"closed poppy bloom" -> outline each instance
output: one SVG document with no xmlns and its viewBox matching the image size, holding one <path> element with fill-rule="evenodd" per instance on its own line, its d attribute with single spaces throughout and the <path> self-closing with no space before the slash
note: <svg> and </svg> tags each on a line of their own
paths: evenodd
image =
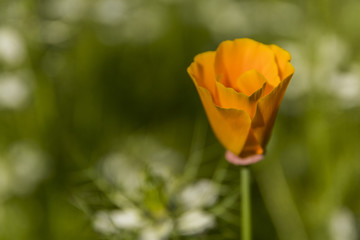
<svg viewBox="0 0 360 240">
<path fill-rule="evenodd" d="M 243 38 L 232 41 L 225 41 L 220 44 L 216 51 L 209 51 L 197 55 L 187 70 L 193 81 L 199 94 L 209 121 L 215 134 L 224 147 L 236 155 L 243 158 L 259 154 L 263 154 L 271 133 L 278 110 L 286 89 L 294 72 L 294 68 L 290 63 L 291 55 L 286 51 L 275 45 L 266 45 L 250 39 Z"/>
</svg>

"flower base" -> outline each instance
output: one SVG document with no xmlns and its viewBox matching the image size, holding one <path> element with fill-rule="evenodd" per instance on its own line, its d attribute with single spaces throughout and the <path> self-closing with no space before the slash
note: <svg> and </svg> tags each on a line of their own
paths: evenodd
<svg viewBox="0 0 360 240">
<path fill-rule="evenodd" d="M 239 165 L 243 166 L 250 165 L 256 163 L 260 161 L 264 158 L 264 155 L 260 154 L 254 155 L 248 157 L 242 158 L 232 153 L 231 151 L 227 150 L 225 154 L 225 159 L 229 162 L 235 165 Z"/>
</svg>

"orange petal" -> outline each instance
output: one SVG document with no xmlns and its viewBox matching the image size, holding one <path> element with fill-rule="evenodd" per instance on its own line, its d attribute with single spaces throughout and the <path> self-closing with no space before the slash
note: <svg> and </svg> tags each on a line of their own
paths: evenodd
<svg viewBox="0 0 360 240">
<path fill-rule="evenodd" d="M 246 112 L 242 110 L 232 109 L 226 109 L 219 107 L 215 105 L 211 96 L 208 90 L 195 84 L 201 99 L 203 105 L 207 115 L 209 121 L 215 134 L 224 147 L 232 152 L 237 155 L 241 153 L 249 132 L 251 125 L 251 120 L 249 116 Z"/>
<path fill-rule="evenodd" d="M 243 149 L 240 155 L 240 157 L 247 157 L 253 155 L 263 154 L 264 152 L 264 150 L 256 138 L 252 129 L 251 129 L 249 133 L 248 137 L 246 141 Z"/>
<path fill-rule="evenodd" d="M 254 70 L 251 70 L 244 73 L 239 79 L 239 81 L 246 80 L 257 82 L 258 86 L 254 87 L 253 85 L 253 89 L 258 88 L 254 92 L 248 90 L 247 94 L 252 94 L 249 96 L 242 92 L 238 92 L 232 88 L 228 88 L 223 85 L 220 81 L 216 82 L 217 94 L 217 98 L 218 99 L 214 100 L 216 105 L 227 109 L 231 108 L 246 111 L 249 115 L 252 120 L 254 116 L 256 111 L 257 101 L 262 97 L 269 93 L 273 88 L 271 85 L 267 84 L 265 78 L 261 74 Z"/>
<path fill-rule="evenodd" d="M 256 105 L 259 98 L 262 96 L 263 88 L 259 89 L 250 96 L 245 95 L 244 93 L 240 93 L 231 88 L 229 88 L 225 87 L 222 83 L 218 82 L 216 82 L 217 91 L 218 95 L 217 101 L 214 103 L 218 106 L 225 109 L 233 109 L 242 110 L 246 112 L 252 118 L 254 117 L 256 109 Z"/>
<path fill-rule="evenodd" d="M 278 66 L 279 75 L 281 80 L 283 80 L 285 79 L 294 73 L 295 70 L 291 63 L 290 64 L 291 57 L 290 53 L 285 50 L 281 48 L 276 45 L 270 45 L 269 47 L 271 48 L 275 55 L 276 62 Z"/>
<path fill-rule="evenodd" d="M 252 124 L 252 130 L 255 137 L 262 147 L 265 148 L 270 136 L 276 117 L 280 104 L 285 93 L 287 87 L 291 79 L 292 75 L 290 75 L 284 80 L 275 88 L 267 95 L 260 99 L 258 103 L 256 113 L 253 119 Z"/>
<path fill-rule="evenodd" d="M 261 73 L 271 85 L 276 86 L 280 81 L 278 74 L 278 69 L 275 61 L 275 57 L 273 52 L 269 46 L 263 44 L 247 38 L 237 39 L 233 41 L 225 41 L 220 44 L 216 51 L 215 62 L 215 70 L 216 76 L 222 76 L 222 83 L 227 87 L 233 87 L 236 85 L 236 81 L 239 76 L 246 71 L 254 69 Z"/>
<path fill-rule="evenodd" d="M 200 86 L 205 88 L 209 90 L 213 97 L 214 98 L 216 99 L 216 83 L 215 85 L 216 80 L 214 68 L 215 58 L 215 52 L 213 51 L 209 51 L 196 55 L 194 59 L 194 60 L 188 68 L 188 72 L 191 77 L 193 80 L 195 82 Z"/>
<path fill-rule="evenodd" d="M 256 109 L 256 103 L 262 94 L 263 90 L 260 85 L 258 91 L 253 92 L 251 96 L 248 96 L 242 93 L 236 92 L 234 89 L 225 87 L 223 84 L 218 81 L 215 81 L 215 75 L 213 69 L 215 56 L 215 52 L 205 52 L 207 53 L 200 54 L 196 56 L 193 62 L 188 69 L 188 72 L 192 79 L 195 84 L 208 90 L 212 97 L 214 104 L 222 108 L 229 109 L 231 108 L 246 111 L 252 119 L 254 117 Z M 247 80 L 259 81 L 257 82 L 263 81 L 264 77 L 252 70 L 247 74 L 245 74 L 245 77 L 252 78 Z M 262 76 L 262 80 L 258 80 L 253 78 L 261 78 Z"/>
<path fill-rule="evenodd" d="M 265 77 L 257 71 L 254 69 L 247 71 L 242 74 L 237 78 L 235 86 L 236 87 L 234 88 L 240 92 L 244 93 L 249 96 L 253 94 L 256 91 L 262 88 L 263 85 L 266 81 Z"/>
</svg>

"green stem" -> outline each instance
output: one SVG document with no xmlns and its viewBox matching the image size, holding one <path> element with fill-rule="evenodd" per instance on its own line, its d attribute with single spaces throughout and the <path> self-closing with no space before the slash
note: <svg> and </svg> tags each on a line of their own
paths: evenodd
<svg viewBox="0 0 360 240">
<path fill-rule="evenodd" d="M 240 173 L 241 183 L 241 214 L 241 232 L 242 240 L 251 240 L 251 207 L 250 180 L 250 171 L 248 167 L 241 167 Z"/>
</svg>

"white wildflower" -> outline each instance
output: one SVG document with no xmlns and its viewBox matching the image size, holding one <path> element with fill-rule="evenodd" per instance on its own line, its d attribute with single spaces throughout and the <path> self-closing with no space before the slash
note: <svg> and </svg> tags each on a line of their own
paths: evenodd
<svg viewBox="0 0 360 240">
<path fill-rule="evenodd" d="M 95 215 L 93 221 L 93 226 L 96 231 L 102 233 L 106 235 L 115 233 L 116 231 L 116 229 L 110 218 L 109 214 L 105 211 L 98 211 Z"/>
<path fill-rule="evenodd" d="M 130 158 L 126 155 L 118 152 L 114 152 L 105 157 L 103 161 L 102 167 L 102 171 L 105 177 L 113 183 L 119 187 L 123 188 L 128 195 L 135 197 L 138 195 L 139 190 L 144 183 L 144 175 L 138 163 Z"/>
<path fill-rule="evenodd" d="M 4 27 L 0 28 L 0 62 L 2 61 L 7 64 L 12 66 L 21 64 L 25 59 L 26 55 L 26 51 L 23 40 L 19 33 L 16 30 L 9 27 Z"/>
<path fill-rule="evenodd" d="M 43 26 L 42 29 L 42 34 L 43 40 L 45 43 L 54 44 L 59 44 L 67 40 L 68 40 L 71 35 L 71 30 L 70 26 L 62 21 L 45 21 Z"/>
<path fill-rule="evenodd" d="M 344 108 L 351 107 L 355 106 L 360 105 L 360 69 L 355 67 L 347 72 L 339 72 L 333 74 L 329 85 L 330 89 L 329 89 L 341 102 Z"/>
<path fill-rule="evenodd" d="M 201 233 L 208 229 L 209 229 L 215 226 L 215 217 L 212 215 L 201 210 L 193 210 L 186 212 L 177 219 L 177 225 L 179 233 L 183 235 L 192 235 Z"/>
<path fill-rule="evenodd" d="M 9 150 L 7 156 L 11 163 L 13 178 L 13 191 L 18 194 L 24 194 L 30 192 L 41 180 L 45 178 L 48 171 L 48 164 L 46 159 L 44 153 L 30 144 L 24 142 L 20 142 L 13 145 Z"/>
<path fill-rule="evenodd" d="M 128 7 L 125 1 L 119 0 L 101 0 L 103 1 L 98 1 L 95 7 L 94 8 L 94 18 L 101 23 L 109 25 L 112 25 L 117 24 L 121 22 L 126 19 L 126 15 L 128 11 Z"/>
<path fill-rule="evenodd" d="M 26 80 L 23 75 L 19 74 L 4 74 L 0 76 L 0 108 L 18 109 L 24 106 L 28 99 L 30 94 L 30 88 Z"/>
<path fill-rule="evenodd" d="M 204 179 L 202 179 L 194 184 L 187 187 L 180 193 L 180 203 L 187 209 L 189 209 L 201 207 L 208 207 L 214 205 L 217 200 L 219 193 L 219 189 L 216 183 L 210 180 Z"/>
<path fill-rule="evenodd" d="M 110 212 L 109 214 L 112 221 L 115 227 L 119 229 L 136 229 L 141 228 L 144 224 L 144 220 L 139 211 L 135 209 L 126 209 L 124 210 L 115 210 Z"/>
<path fill-rule="evenodd" d="M 353 213 L 348 209 L 347 208 L 343 208 L 336 211 L 331 218 L 329 223 L 329 227 L 330 239 L 333 240 L 354 240 L 358 239 L 358 237 L 356 223 Z"/>
<path fill-rule="evenodd" d="M 163 240 L 168 239 L 172 231 L 174 226 L 172 221 L 169 219 L 161 223 L 157 223 L 150 225 L 149 225 L 142 229 L 139 239 L 142 240 Z"/>
<path fill-rule="evenodd" d="M 86 13 L 87 7 L 89 7 L 89 3 L 85 0 L 64 0 L 58 1 L 56 0 L 52 0 L 46 3 L 46 7 L 47 13 L 53 17 L 54 18 L 59 18 L 66 21 L 71 21 L 71 22 L 80 20 Z"/>
</svg>

